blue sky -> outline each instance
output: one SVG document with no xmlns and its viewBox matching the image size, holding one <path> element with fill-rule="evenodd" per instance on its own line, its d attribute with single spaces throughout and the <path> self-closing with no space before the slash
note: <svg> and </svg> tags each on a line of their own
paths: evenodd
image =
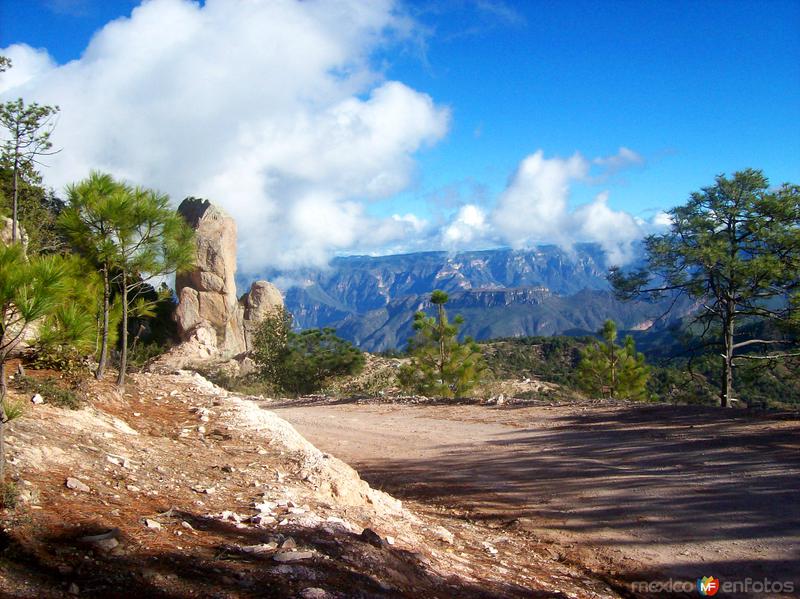
<svg viewBox="0 0 800 599">
<path fill-rule="evenodd" d="M 357 164 L 320 165 L 312 174 L 278 165 L 266 158 L 253 167 L 271 174 L 253 185 L 268 186 L 280 179 L 266 194 L 262 211 L 221 198 L 234 215 L 275 213 L 274 206 L 303 206 L 290 221 L 307 223 L 299 215 L 329 214 L 340 237 L 315 224 L 308 236 L 286 251 L 298 261 L 320 262 L 332 253 L 403 250 L 452 244 L 458 247 L 591 240 L 624 228 L 628 244 L 634 227 L 621 213 L 637 218 L 638 235 L 652 230 L 647 222 L 660 211 L 683 202 L 690 192 L 713 182 L 714 175 L 752 166 L 763 169 L 772 182 L 800 182 L 800 2 L 645 2 L 446 0 L 439 2 L 386 3 L 381 13 L 364 15 L 345 42 L 331 32 L 331 55 L 348 54 L 343 62 L 309 52 L 309 64 L 329 59 L 335 70 L 346 64 L 346 85 L 318 109 L 325 113 L 348 93 L 363 108 L 386 81 L 403 83 L 393 100 L 375 101 L 408 135 L 391 130 L 380 133 L 397 140 L 395 146 L 365 149 Z M 101 54 L 136 61 L 122 26 L 82 62 L 86 69 L 58 67 L 81 57 L 92 35 L 116 17 L 129 17 L 137 2 L 86 0 L 4 0 L 0 4 L 0 49 L 19 44 L 46 50 L 52 64 L 30 69 L 38 75 L 5 93 L 61 103 L 65 122 L 73 87 L 57 87 L 81 70 L 99 69 Z M 84 176 L 81 167 L 104 168 L 125 177 L 148 177 L 175 196 L 204 191 L 185 189 L 195 173 L 173 180 L 149 163 L 136 168 L 140 144 L 125 154 L 118 138 L 106 140 L 104 152 L 87 150 L 71 166 L 54 165 L 54 183 Z M 294 19 L 301 10 L 324 30 L 337 22 L 315 1 L 277 13 L 264 1 L 264 10 L 249 19 Z M 546 234 L 543 228 L 504 227 L 516 213 L 529 220 L 550 218 L 542 205 L 567 204 L 549 226 L 581 229 L 582 234 Z M 185 68 L 166 63 L 175 55 L 175 65 L 194 64 L 169 46 L 152 70 Z M 244 229 L 254 255 L 253 268 L 264 262 L 255 234 Z M 218 195 L 226 195 L 222 182 L 243 177 L 221 172 L 211 186 Z M 186 12 L 187 21 L 200 13 L 227 23 L 229 17 L 200 8 Z M 148 21 L 141 10 L 137 28 L 158 27 L 158 17 Z M 345 182 L 318 174 L 332 169 L 348 174 Z M 185 3 L 178 0 L 155 0 L 160 11 Z M 636 159 L 608 161 L 625 147 Z M 578 151 L 585 163 L 568 167 L 566 161 Z M 305 116 L 314 102 L 298 92 Z M 385 155 L 385 162 L 364 168 L 374 154 Z M 602 226 L 583 226 L 586 218 L 609 220 Z M 70 153 L 69 131 L 62 134 L 63 154 Z M 365 232 L 379 230 L 372 244 L 364 243 Z M 297 47 L 292 60 L 305 60 L 304 49 Z M 143 85 L 162 80 L 155 74 L 142 78 Z M 391 218 L 411 228 L 391 230 Z M 264 87 L 265 107 L 276 90 Z M 331 237 L 330 243 L 315 242 L 310 235 Z M 267 78 L 274 78 L 266 64 L 258 63 Z M 356 10 L 344 0 L 338 10 Z M 433 103 L 427 109 L 418 101 L 426 97 Z M 375 181 L 390 181 L 376 192 Z M 24 72 L 28 58 L 16 61 Z M 541 150 L 542 159 L 525 162 Z M 315 38 L 323 49 L 329 39 Z M 358 63 L 365 55 L 369 68 Z"/>
<path fill-rule="evenodd" d="M 610 154 L 623 145 L 645 156 L 648 166 L 621 178 L 612 195 L 619 207 L 632 211 L 681 203 L 691 191 L 712 182 L 714 175 L 747 167 L 763 168 L 773 181 L 800 181 L 800 2 L 578 2 L 522 2 L 505 4 L 515 17 L 504 20 L 476 10 L 456 10 L 453 20 L 446 11 L 426 20 L 434 29 L 425 54 L 430 68 L 422 68 L 412 56 L 396 64 L 398 78 L 454 107 L 454 123 L 448 139 L 430 154 L 425 179 L 433 189 L 453 180 L 476 178 L 499 190 L 519 158 L 537 148 L 562 156 L 578 151 L 590 156 Z"/>
</svg>

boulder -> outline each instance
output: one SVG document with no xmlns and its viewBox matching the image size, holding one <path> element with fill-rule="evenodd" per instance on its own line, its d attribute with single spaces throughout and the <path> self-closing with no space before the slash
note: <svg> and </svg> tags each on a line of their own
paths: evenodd
<svg viewBox="0 0 800 599">
<path fill-rule="evenodd" d="M 178 331 L 183 341 L 199 337 L 208 337 L 207 332 L 211 332 L 215 338 L 213 344 L 221 355 L 236 355 L 246 350 L 243 321 L 243 309 L 238 301 L 235 282 L 237 229 L 235 221 L 221 209 L 207 200 L 188 198 L 179 205 L 178 212 L 196 232 L 196 264 L 194 270 L 176 275 L 176 291 L 179 301 L 176 316 Z M 198 329 L 206 329 L 204 333 L 198 334 Z"/>
<path fill-rule="evenodd" d="M 4 245 L 10 245 L 12 238 L 12 229 L 13 222 L 11 218 L 5 217 L 0 218 L 0 242 Z M 17 234 L 24 247 L 27 247 L 28 238 L 24 230 L 18 223 Z"/>
<path fill-rule="evenodd" d="M 267 281 L 260 280 L 252 283 L 250 290 L 239 299 L 240 303 L 243 309 L 243 324 L 247 350 L 251 350 L 253 337 L 258 326 L 269 313 L 284 306 L 282 295 L 276 286 Z"/>
</svg>

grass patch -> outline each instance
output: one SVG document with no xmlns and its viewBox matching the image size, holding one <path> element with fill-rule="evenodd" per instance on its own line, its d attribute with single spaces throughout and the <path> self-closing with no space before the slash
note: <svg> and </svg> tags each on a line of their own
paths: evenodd
<svg viewBox="0 0 800 599">
<path fill-rule="evenodd" d="M 85 401 L 72 385 L 67 381 L 53 377 L 41 378 L 41 379 L 28 376 L 18 376 L 15 380 L 15 386 L 21 391 L 33 394 L 37 393 L 41 395 L 46 402 L 57 407 L 75 410 L 80 409 L 83 405 Z"/>
</svg>

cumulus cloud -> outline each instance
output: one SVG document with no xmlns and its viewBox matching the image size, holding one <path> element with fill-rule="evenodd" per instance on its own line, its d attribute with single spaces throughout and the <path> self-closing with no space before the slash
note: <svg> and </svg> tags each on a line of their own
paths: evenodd
<svg viewBox="0 0 800 599">
<path fill-rule="evenodd" d="M 542 149 L 523 159 L 494 206 L 488 213 L 471 204 L 465 204 L 441 230 L 442 243 L 450 247 L 476 247 L 506 244 L 516 248 L 528 247 L 544 243 L 554 243 L 568 248 L 578 242 L 597 242 L 606 252 L 609 263 L 623 264 L 633 259 L 635 242 L 646 233 L 663 225 L 663 213 L 656 214 L 650 222 L 642 221 L 623 211 L 615 210 L 609 206 L 609 191 L 602 191 L 590 202 L 571 209 L 569 201 L 573 184 L 580 182 L 594 184 L 599 177 L 592 176 L 592 168 L 601 167 L 601 176 L 611 170 L 619 170 L 626 164 L 639 164 L 640 160 L 633 160 L 636 153 L 622 148 L 617 155 L 590 160 L 578 153 L 566 158 L 546 158 Z"/>
<path fill-rule="evenodd" d="M 62 107 L 53 143 L 64 150 L 51 158 L 44 174 L 48 183 L 58 189 L 96 169 L 169 193 L 176 204 L 187 195 L 209 198 L 235 216 L 239 227 L 239 264 L 246 275 L 267 269 L 325 265 L 332 255 L 345 252 L 382 253 L 437 247 L 456 248 L 557 243 L 567 247 L 580 240 L 600 243 L 614 262 L 629 260 L 634 242 L 644 233 L 668 225 L 668 216 L 658 213 L 648 224 L 610 206 L 607 192 L 582 206 L 570 209 L 571 188 L 577 183 L 596 185 L 621 169 L 645 164 L 639 153 L 622 146 L 615 155 L 589 159 L 578 153 L 566 158 L 548 157 L 540 150 L 522 160 L 493 206 L 478 187 L 456 204 L 449 193 L 435 198 L 434 223 L 410 213 L 378 218 L 369 207 L 407 188 L 414 178 L 416 152 L 441 140 L 449 128 L 450 110 L 399 81 L 387 81 L 372 65 L 372 57 L 392 43 L 414 42 L 416 24 L 401 13 L 392 0 L 261 1 L 245 0 L 150 0 L 98 31 L 79 59 L 58 66 L 45 50 L 17 44 L 1 50 L 15 65 L 0 78 L 0 99 L 19 97 Z M 479 10 L 510 15 L 507 2 L 477 2 Z M 441 222 L 439 210 L 456 208 L 450 218 Z"/>
<path fill-rule="evenodd" d="M 668 213 L 663 211 L 659 211 L 651 218 L 650 223 L 654 228 L 659 229 L 665 229 L 671 226 L 673 221 L 672 216 Z"/>
<path fill-rule="evenodd" d="M 0 53 L 12 61 L 12 68 L 8 69 L 0 78 L 0 94 L 4 94 L 9 90 L 21 87 L 38 76 L 51 70 L 55 67 L 55 63 L 49 55 L 46 50 L 38 50 L 23 44 L 15 44 L 3 49 Z"/>
<path fill-rule="evenodd" d="M 453 219 L 442 231 L 442 238 L 443 244 L 447 247 L 457 247 L 471 244 L 479 240 L 484 240 L 490 230 L 486 215 L 482 208 L 473 204 L 468 204 L 461 207 Z"/>
<path fill-rule="evenodd" d="M 565 217 L 568 211 L 568 203 L 571 181 L 584 179 L 588 174 L 590 165 L 584 157 L 577 153 L 566 159 L 546 159 L 541 149 L 522 160 L 508 187 L 499 198 L 492 216 L 492 223 L 501 236 L 513 246 L 520 247 L 539 240 L 561 242 L 570 240 L 571 233 L 566 226 Z"/>
<path fill-rule="evenodd" d="M 568 220 L 572 222 L 573 229 L 576 233 L 574 239 L 596 242 L 605 250 L 609 264 L 621 265 L 630 261 L 634 254 L 633 243 L 642 237 L 642 229 L 631 215 L 623 211 L 615 211 L 608 206 L 608 192 L 601 192 L 591 203 L 578 207 L 572 214 L 568 215 Z"/>
<path fill-rule="evenodd" d="M 0 51 L 14 60 L 14 68 L 3 76 L 3 97 L 24 96 L 27 100 L 60 105 L 62 112 L 53 142 L 64 151 L 52 158 L 46 181 L 57 188 L 87 175 L 90 169 L 100 169 L 133 182 L 167 191 L 176 202 L 188 195 L 210 198 L 228 210 L 239 222 L 241 268 L 253 273 L 267 266 L 289 267 L 325 263 L 333 252 L 356 247 L 377 247 L 401 238 L 420 225 L 407 218 L 377 219 L 366 214 L 365 203 L 388 197 L 406 187 L 414 176 L 414 152 L 441 139 L 448 130 L 449 112 L 427 96 L 397 81 L 385 81 L 369 64 L 377 49 L 407 34 L 413 26 L 390 1 L 333 0 L 324 2 L 207 0 L 203 6 L 188 0 L 150 0 L 97 32 L 79 60 L 56 66 L 45 51 L 17 45 Z"/>
</svg>

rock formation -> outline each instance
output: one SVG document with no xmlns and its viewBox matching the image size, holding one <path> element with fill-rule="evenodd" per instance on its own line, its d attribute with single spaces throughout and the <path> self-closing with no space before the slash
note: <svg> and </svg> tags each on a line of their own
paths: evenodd
<svg viewBox="0 0 800 599">
<path fill-rule="evenodd" d="M 10 245 L 12 238 L 12 234 L 13 222 L 11 218 L 5 217 L 0 219 L 0 242 L 4 245 Z M 27 247 L 27 243 L 28 241 L 27 236 L 19 223 L 17 224 L 17 233 L 19 238 L 24 246 Z"/>
<path fill-rule="evenodd" d="M 250 350 L 249 341 L 250 334 L 268 311 L 284 304 L 280 293 L 272 284 L 265 281 L 255 281 L 248 293 L 238 300 L 235 283 L 237 230 L 235 221 L 221 209 L 207 200 L 188 198 L 179 205 L 178 212 L 196 232 L 196 264 L 193 270 L 176 276 L 176 292 L 179 302 L 175 317 L 182 340 L 202 347 L 207 356 L 230 357 Z"/>
<path fill-rule="evenodd" d="M 236 222 L 223 211 L 206 200 L 188 198 L 179 205 L 178 211 L 196 232 L 196 266 L 191 272 L 179 274 L 176 278 L 176 291 L 179 301 L 176 316 L 178 331 L 182 338 L 187 341 L 198 328 L 212 329 L 215 334 L 216 349 L 223 354 L 237 354 L 245 351 L 245 346 L 242 321 L 242 313 L 237 300 L 235 280 L 236 264 Z"/>
<path fill-rule="evenodd" d="M 252 349 L 252 341 L 257 327 L 269 313 L 283 306 L 283 298 L 277 287 L 266 281 L 255 281 L 248 292 L 241 297 L 240 302 L 243 308 L 243 321 L 246 344 L 248 350 Z"/>
</svg>

